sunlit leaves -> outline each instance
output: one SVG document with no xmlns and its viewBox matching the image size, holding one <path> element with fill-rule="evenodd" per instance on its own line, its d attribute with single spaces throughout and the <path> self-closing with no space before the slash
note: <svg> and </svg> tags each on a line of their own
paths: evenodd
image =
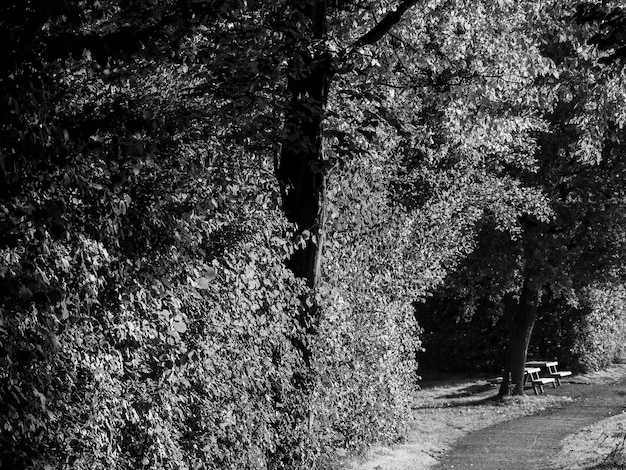
<svg viewBox="0 0 626 470">
<path fill-rule="evenodd" d="M 283 236 L 289 229 L 280 218 L 267 136 L 277 136 L 279 120 L 267 104 L 275 83 L 266 77 L 276 71 L 266 65 L 251 70 L 246 55 L 257 56 L 258 35 L 247 35 L 231 23 L 232 40 L 226 44 L 212 29 L 195 29 L 185 41 L 184 53 L 168 42 L 166 51 L 148 43 L 132 58 L 124 53 L 125 45 L 109 40 L 124 29 L 123 17 L 134 25 L 137 11 L 126 13 L 108 2 L 78 6 L 86 28 L 73 28 L 56 17 L 46 21 L 42 40 L 74 34 L 90 43 L 83 53 L 45 60 L 37 53 L 19 61 L 19 77 L 35 78 L 29 64 L 36 63 L 47 80 L 44 88 L 35 80 L 26 91 L 9 93 L 13 118 L 3 121 L 2 178 L 8 175 L 13 191 L 2 186 L 2 269 L 0 277 L 0 338 L 3 348 L 2 422 L 2 464 L 16 467 L 71 464 L 76 468 L 136 467 L 257 468 L 273 458 L 284 462 L 306 430 L 292 429 L 288 422 L 305 406 L 292 385 L 300 360 L 290 341 L 301 335 L 293 320 L 303 288 L 282 265 L 289 247 Z M 231 90 L 207 88 L 191 93 L 210 70 L 223 72 L 246 69 L 257 74 L 254 91 L 238 77 Z M 149 20 L 166 23 L 177 16 L 178 3 L 150 1 Z M 246 13 L 236 21 L 261 34 L 260 15 Z M 178 32 L 165 28 L 157 35 L 177 38 Z M 258 100 L 243 100 L 247 92 L 258 94 Z M 221 35 L 226 21 L 214 25 Z M 301 460 L 307 449 L 294 451 Z"/>
</svg>

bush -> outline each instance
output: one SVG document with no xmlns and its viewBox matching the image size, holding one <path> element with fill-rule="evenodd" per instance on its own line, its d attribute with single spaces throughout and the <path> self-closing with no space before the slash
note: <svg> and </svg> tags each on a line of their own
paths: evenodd
<svg viewBox="0 0 626 470">
<path fill-rule="evenodd" d="M 143 468 L 188 469 L 296 468 L 310 463 L 309 431 L 304 421 L 309 401 L 297 379 L 304 366 L 296 344 L 302 334 L 296 320 L 306 288 L 283 266 L 290 249 L 290 228 L 283 219 L 273 175 L 271 145 L 260 132 L 250 138 L 251 121 L 261 120 L 268 131 L 279 134 L 264 102 L 234 110 L 209 94 L 196 96 L 183 91 L 198 82 L 177 57 L 140 54 L 99 63 L 87 55 L 46 62 L 38 49 L 41 38 L 26 38 L 20 45 L 33 51 L 21 50 L 15 69 L 1 65 L 3 101 L 0 204 L 0 467 L 99 469 Z M 69 25 L 51 20 L 40 32 L 44 36 Z M 2 22 L 0 26 L 21 35 L 14 24 Z"/>
<path fill-rule="evenodd" d="M 321 318 L 313 344 L 314 366 L 317 376 L 315 394 L 311 403 L 314 434 L 323 456 L 332 456 L 338 448 L 358 453 L 372 443 L 397 441 L 403 437 L 408 421 L 412 393 L 417 387 L 417 370 L 416 353 L 420 346 L 419 329 L 413 316 L 401 264 L 403 232 L 405 218 L 391 207 L 384 188 L 386 177 L 382 167 L 363 160 L 354 159 L 336 171 L 328 185 L 328 211 L 330 216 L 326 231 L 324 275 L 319 291 Z"/>
<path fill-rule="evenodd" d="M 624 346 L 626 342 L 626 287 L 622 285 L 606 285 L 604 286 L 595 286 L 585 291 L 584 306 L 586 313 L 580 321 L 575 326 L 576 336 L 571 351 L 583 371 L 592 371 L 602 369 L 615 362 L 623 360 L 624 356 Z"/>
</svg>

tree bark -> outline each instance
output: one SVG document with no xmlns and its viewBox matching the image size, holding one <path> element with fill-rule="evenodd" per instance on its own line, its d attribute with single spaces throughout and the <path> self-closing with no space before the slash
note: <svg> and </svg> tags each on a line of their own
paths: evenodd
<svg viewBox="0 0 626 470">
<path fill-rule="evenodd" d="M 303 12 L 310 22 L 313 47 L 297 50 L 289 63 L 288 78 L 289 105 L 286 111 L 283 140 L 276 170 L 276 175 L 280 186 L 283 209 L 288 220 L 296 225 L 295 241 L 296 248 L 288 262 L 288 266 L 297 277 L 304 278 L 309 286 L 315 290 L 320 273 L 323 239 L 325 178 L 323 162 L 324 158 L 322 127 L 329 88 L 333 73 L 332 59 L 323 42 L 326 32 L 327 5 L 325 0 L 318 0 L 311 4 L 307 4 Z"/>
<path fill-rule="evenodd" d="M 319 260 L 322 246 L 320 240 L 324 214 L 324 203 L 325 176 L 321 163 L 324 159 L 322 132 L 322 124 L 331 74 L 330 61 L 322 57 L 308 57 L 302 53 L 291 61 L 288 89 L 292 97 L 285 118 L 284 136 L 277 173 L 281 191 L 283 209 L 289 221 L 296 224 L 297 230 L 295 235 L 297 248 L 289 260 L 289 267 L 297 277 L 305 278 L 310 288 L 315 288 L 319 274 Z"/>
<path fill-rule="evenodd" d="M 524 395 L 523 385 L 524 377 L 524 371 L 528 348 L 537 315 L 538 297 L 538 293 L 535 288 L 531 287 L 528 277 L 524 282 L 520 296 L 519 303 L 515 312 L 511 327 L 509 342 L 506 353 L 505 365 L 503 379 L 499 392 L 500 397 L 512 394 L 517 395 Z"/>
</svg>

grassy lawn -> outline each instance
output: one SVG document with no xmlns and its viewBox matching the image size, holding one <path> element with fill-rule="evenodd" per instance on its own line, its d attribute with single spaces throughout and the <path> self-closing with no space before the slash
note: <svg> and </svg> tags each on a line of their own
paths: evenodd
<svg viewBox="0 0 626 470">
<path fill-rule="evenodd" d="M 562 448 L 558 455 L 559 467 L 555 469 L 582 470 L 626 470 L 625 440 L 626 436 L 626 414 L 623 413 L 583 429 L 577 433 L 567 437 L 562 443 Z"/>
</svg>

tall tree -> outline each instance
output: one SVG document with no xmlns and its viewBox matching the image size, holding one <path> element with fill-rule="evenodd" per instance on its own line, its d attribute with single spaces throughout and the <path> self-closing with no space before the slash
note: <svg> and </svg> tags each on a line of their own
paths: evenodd
<svg viewBox="0 0 626 470">
<path fill-rule="evenodd" d="M 287 87 L 290 97 L 285 114 L 284 136 L 277 164 L 276 173 L 281 189 L 283 208 L 288 219 L 297 225 L 295 237 L 299 242 L 288 264 L 297 276 L 306 279 L 308 285 L 314 289 L 318 283 L 321 265 L 325 216 L 324 194 L 328 160 L 324 154 L 324 135 L 323 128 L 329 89 L 337 72 L 346 66 L 352 54 L 358 53 L 359 47 L 375 44 L 391 30 L 419 0 L 403 0 L 351 44 L 345 45 L 342 54 L 333 51 L 328 37 L 328 17 L 343 6 L 342 2 L 329 2 L 325 0 L 295 0 L 290 4 L 294 13 L 290 18 L 291 26 L 288 36 L 293 53 L 289 61 L 287 73 Z M 294 25 L 305 25 L 304 35 L 296 31 Z M 348 7 L 359 10 L 364 6 Z"/>
<path fill-rule="evenodd" d="M 539 137 L 538 173 L 523 177 L 527 184 L 538 187 L 550 198 L 554 214 L 551 223 L 545 224 L 527 219 L 523 225 L 523 286 L 520 294 L 520 306 L 513 316 L 513 329 L 505 365 L 505 379 L 499 393 L 508 393 L 508 371 L 512 376 L 515 393 L 522 393 L 523 369 L 538 305 L 547 294 L 575 299 L 577 291 L 591 283 L 619 279 L 619 265 L 623 263 L 624 247 L 622 243 L 625 223 L 622 213 L 626 195 L 620 182 L 624 172 L 623 147 L 624 138 L 623 127 L 626 110 L 622 102 L 626 90 L 622 75 L 597 64 L 598 55 L 591 46 L 599 40 L 590 37 L 587 31 L 557 17 L 553 27 L 560 28 L 568 33 L 554 35 L 549 32 L 543 52 L 558 65 L 559 83 L 554 108 L 546 113 L 551 129 Z M 568 20 L 570 16 L 560 17 Z"/>
</svg>

